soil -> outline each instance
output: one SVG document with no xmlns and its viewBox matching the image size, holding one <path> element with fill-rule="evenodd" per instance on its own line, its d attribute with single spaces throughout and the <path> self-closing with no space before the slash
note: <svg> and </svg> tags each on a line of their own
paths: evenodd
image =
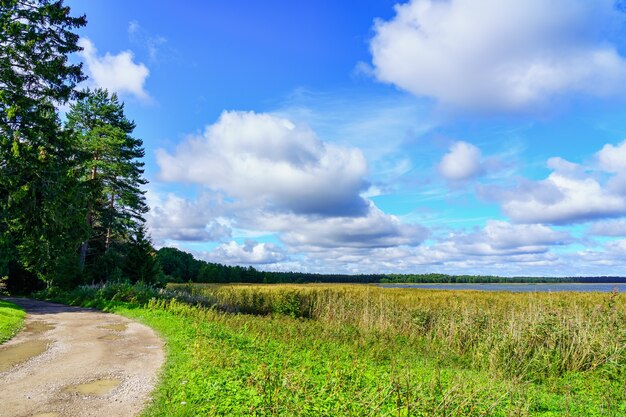
<svg viewBox="0 0 626 417">
<path fill-rule="evenodd" d="M 164 359 L 163 343 L 152 329 L 123 317 L 98 311 L 27 299 L 5 298 L 10 301 L 23 307 L 27 313 L 24 330 L 12 339 L 0 346 L 0 416 L 14 417 L 41 416 L 72 417 L 76 416 L 105 417 L 136 416 L 144 407 L 155 384 Z"/>
</svg>

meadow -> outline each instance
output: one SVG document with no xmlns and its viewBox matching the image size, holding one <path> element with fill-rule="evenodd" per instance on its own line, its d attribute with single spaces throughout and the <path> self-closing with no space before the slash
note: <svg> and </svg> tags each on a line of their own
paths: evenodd
<svg viewBox="0 0 626 417">
<path fill-rule="evenodd" d="M 131 288 L 83 288 L 60 297 L 66 302 L 101 307 L 139 320 L 155 328 L 168 342 L 168 358 L 163 378 L 145 415 L 203 415 L 366 416 L 626 416 L 626 299 L 621 293 L 493 293 L 469 291 L 439 291 L 412 289 L 387 289 L 364 285 L 207 285 L 175 285 L 157 294 Z"/>
</svg>

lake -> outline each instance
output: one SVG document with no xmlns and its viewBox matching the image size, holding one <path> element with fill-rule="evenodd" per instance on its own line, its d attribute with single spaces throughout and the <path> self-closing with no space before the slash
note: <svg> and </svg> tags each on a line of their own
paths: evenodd
<svg viewBox="0 0 626 417">
<path fill-rule="evenodd" d="M 409 283 L 407 284 L 378 284 L 382 287 L 387 288 L 415 288 L 445 290 L 469 290 L 492 291 L 531 292 L 610 292 L 616 287 L 619 293 L 626 292 L 626 283 L 528 283 L 518 283 L 483 283 L 485 284 L 477 283 L 473 284 L 469 283 L 449 284 L 431 284 Z"/>
</svg>

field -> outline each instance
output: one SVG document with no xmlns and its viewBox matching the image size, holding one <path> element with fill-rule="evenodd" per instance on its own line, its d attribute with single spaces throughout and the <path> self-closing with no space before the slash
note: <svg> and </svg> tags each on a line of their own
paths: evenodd
<svg viewBox="0 0 626 417">
<path fill-rule="evenodd" d="M 114 311 L 140 320 L 158 330 L 168 342 L 168 360 L 161 383 L 145 415 L 194 415 L 381 416 L 626 416 L 626 299 L 622 293 L 516 293 L 456 292 L 407 289 L 386 289 L 362 285 L 228 285 L 184 285 L 171 288 L 166 298 L 154 298 L 138 308 L 138 303 L 108 303 L 90 293 L 67 301 L 83 303 L 91 297 Z M 135 300 L 128 292 L 113 299 Z"/>
</svg>

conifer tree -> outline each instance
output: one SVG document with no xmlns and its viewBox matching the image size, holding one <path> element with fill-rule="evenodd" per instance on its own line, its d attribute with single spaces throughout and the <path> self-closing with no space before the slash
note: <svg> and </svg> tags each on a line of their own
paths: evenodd
<svg viewBox="0 0 626 417">
<path fill-rule="evenodd" d="M 128 249 L 125 258 L 123 269 L 125 276 L 132 282 L 155 283 L 162 273 L 156 252 L 153 247 L 147 235 L 145 227 L 141 226 L 131 238 L 127 245 Z"/>
<path fill-rule="evenodd" d="M 119 101 L 117 95 L 102 89 L 84 91 L 84 96 L 73 105 L 67 116 L 69 129 L 73 131 L 78 141 L 81 158 L 83 180 L 88 187 L 88 195 L 86 223 L 90 229 L 89 238 L 83 242 L 81 250 L 81 265 L 91 262 L 93 264 L 108 253 L 113 244 L 123 244 L 129 242 L 141 229 L 144 222 L 143 216 L 148 210 L 141 186 L 147 183 L 143 176 L 143 164 L 140 160 L 144 155 L 141 139 L 132 137 L 135 124 L 124 116 L 124 104 Z"/>
<path fill-rule="evenodd" d="M 0 0 L 0 276 L 9 275 L 11 270 L 27 270 L 50 283 L 63 274 L 62 270 L 71 260 L 82 232 L 74 220 L 82 215 L 82 194 L 78 181 L 72 142 L 73 138 L 61 129 L 55 106 L 65 103 L 76 94 L 74 89 L 77 83 L 84 79 L 80 65 L 68 64 L 68 55 L 81 50 L 77 44 L 78 36 L 72 31 L 86 24 L 85 17 L 71 17 L 69 8 L 64 6 L 62 0 Z"/>
</svg>

